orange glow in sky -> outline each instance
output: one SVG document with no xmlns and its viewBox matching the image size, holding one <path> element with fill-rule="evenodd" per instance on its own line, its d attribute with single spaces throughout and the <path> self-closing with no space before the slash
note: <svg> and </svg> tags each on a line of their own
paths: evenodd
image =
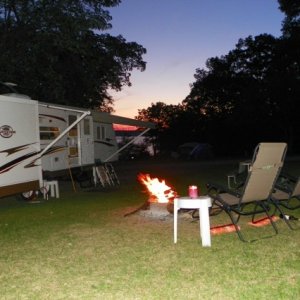
<svg viewBox="0 0 300 300">
<path fill-rule="evenodd" d="M 117 124 L 113 124 L 113 129 L 116 131 L 134 131 L 138 129 L 138 127 L 134 126 L 127 125 Z"/>
</svg>

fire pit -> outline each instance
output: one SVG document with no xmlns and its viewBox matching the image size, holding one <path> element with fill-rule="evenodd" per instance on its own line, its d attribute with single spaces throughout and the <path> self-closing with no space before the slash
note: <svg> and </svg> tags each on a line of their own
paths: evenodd
<svg viewBox="0 0 300 300">
<path fill-rule="evenodd" d="M 160 180 L 157 178 L 151 178 L 149 174 L 139 174 L 138 179 L 146 188 L 146 192 L 149 198 L 141 207 L 132 212 L 128 214 L 137 213 L 142 216 L 152 218 L 164 220 L 173 218 L 173 200 L 177 195 L 175 191 L 169 186 L 165 182 L 165 180 Z"/>
<path fill-rule="evenodd" d="M 165 220 L 166 219 L 172 218 L 173 216 L 167 208 L 168 204 L 166 203 L 160 203 L 150 202 L 148 206 L 148 208 L 139 210 L 139 215 L 146 217 L 157 219 Z"/>
</svg>

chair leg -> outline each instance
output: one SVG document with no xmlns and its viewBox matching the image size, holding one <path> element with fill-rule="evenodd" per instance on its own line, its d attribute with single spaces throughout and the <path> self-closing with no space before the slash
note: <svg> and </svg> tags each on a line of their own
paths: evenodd
<svg viewBox="0 0 300 300">
<path fill-rule="evenodd" d="M 238 222 L 240 217 L 240 214 L 236 220 L 235 219 L 233 215 L 232 215 L 230 211 L 226 210 L 225 211 L 229 216 L 231 220 L 233 225 L 235 226 L 236 232 L 240 240 L 244 242 L 248 242 L 249 241 L 245 240 L 238 226 Z"/>
<path fill-rule="evenodd" d="M 240 240 L 244 242 L 252 242 L 257 241 L 257 239 L 251 240 L 246 240 L 240 230 L 238 226 L 238 222 L 241 216 L 240 213 L 236 219 L 229 210 L 225 210 L 225 211 L 229 216 L 231 220 L 233 225 L 235 226 L 236 232 L 237 233 Z M 269 213 L 267 207 L 262 203 L 260 203 L 261 206 L 265 211 L 276 234 L 278 234 L 278 230 L 277 227 L 273 221 L 270 214 Z"/>
<path fill-rule="evenodd" d="M 272 218 L 275 214 L 276 210 L 271 214 L 269 213 L 270 207 L 265 205 L 267 204 L 265 202 L 255 203 L 254 214 L 252 216 L 252 223 L 255 223 L 255 217 L 257 213 L 255 213 L 258 206 L 262 207 L 268 218 L 276 234 L 278 234 L 278 229 L 275 223 L 274 223 Z"/>
<path fill-rule="evenodd" d="M 252 216 L 252 223 L 255 223 L 255 218 L 256 214 L 254 213 Z M 255 203 L 254 211 L 256 211 L 258 205 L 259 204 Z"/>
<path fill-rule="evenodd" d="M 223 202 L 219 200 L 220 206 L 215 199 L 214 203 L 223 210 L 224 210 L 230 218 L 232 223 L 234 226 L 237 234 L 240 240 L 244 242 L 248 242 L 249 241 L 245 240 L 239 228 L 238 224 L 239 218 L 240 220 L 240 216 L 239 213 L 237 218 L 235 218 L 231 212 L 231 210 L 229 206 L 228 206 Z"/>
<path fill-rule="evenodd" d="M 265 211 L 268 217 L 273 228 L 276 233 L 277 235 L 278 233 L 278 229 L 275 223 L 273 222 L 272 215 L 270 215 L 269 211 L 264 202 L 261 202 L 260 204 L 261 206 Z"/>
<path fill-rule="evenodd" d="M 287 218 L 285 213 L 284 212 L 281 208 L 279 204 L 277 202 L 273 201 L 272 202 L 276 208 L 274 212 L 274 215 L 277 210 L 278 210 L 281 215 L 282 215 L 283 219 L 287 225 L 291 230 L 295 230 L 298 228 L 293 228 L 291 224 Z"/>
</svg>

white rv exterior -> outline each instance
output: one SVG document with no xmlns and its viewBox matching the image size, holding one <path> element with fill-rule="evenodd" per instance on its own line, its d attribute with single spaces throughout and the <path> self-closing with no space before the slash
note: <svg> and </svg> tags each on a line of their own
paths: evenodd
<svg viewBox="0 0 300 300">
<path fill-rule="evenodd" d="M 47 171 L 52 172 L 64 170 L 71 168 L 94 164 L 94 152 L 93 129 L 93 124 L 92 117 L 86 114 L 90 112 L 64 106 L 56 106 L 44 103 L 39 103 L 39 129 L 41 149 L 44 151 L 41 158 L 43 171 Z M 81 117 L 85 117 L 81 121 L 72 127 L 72 124 L 76 123 Z"/>
<path fill-rule="evenodd" d="M 140 121 L 113 115 L 106 113 L 71 107 L 38 102 L 30 99 L 0 96 L 0 197 L 40 189 L 43 184 L 43 172 L 51 172 L 64 171 L 72 168 L 92 166 L 98 163 L 112 162 L 118 159 L 118 154 L 122 150 L 118 148 L 113 124 L 133 125 L 146 128 L 145 132 L 154 127 L 153 123 Z"/>
<path fill-rule="evenodd" d="M 99 163 L 118 161 L 119 154 L 118 146 L 113 124 L 133 125 L 134 126 L 149 128 L 154 128 L 154 124 L 109 114 L 105 112 L 91 111 L 91 115 L 87 116 L 71 129 L 42 155 L 42 161 L 43 171 L 48 171 L 52 172 L 56 171 L 65 170 L 69 168 L 89 166 Z M 39 108 L 39 125 L 41 145 L 42 150 L 49 146 L 64 130 L 89 110 L 82 110 L 78 108 L 40 103 Z"/>
<path fill-rule="evenodd" d="M 12 97 L 0 96 L 0 197 L 2 197 L 26 191 L 39 189 L 42 183 L 42 170 L 39 158 L 40 148 L 38 114 L 38 102 L 33 100 Z"/>
</svg>

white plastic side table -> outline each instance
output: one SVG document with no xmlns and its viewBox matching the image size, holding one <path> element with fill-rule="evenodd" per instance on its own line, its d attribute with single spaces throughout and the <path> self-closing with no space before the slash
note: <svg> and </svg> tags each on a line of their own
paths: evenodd
<svg viewBox="0 0 300 300">
<path fill-rule="evenodd" d="M 178 210 L 182 208 L 185 209 L 199 209 L 199 215 L 200 219 L 199 223 L 200 227 L 200 237 L 202 241 L 202 247 L 210 247 L 211 245 L 210 227 L 209 214 L 209 207 L 211 207 L 211 198 L 207 196 L 200 196 L 196 198 L 184 197 L 175 198 L 174 201 L 174 243 L 177 243 L 177 230 L 178 214 Z"/>
<path fill-rule="evenodd" d="M 50 181 L 44 180 L 44 188 L 43 192 L 44 196 L 44 199 L 48 200 L 48 192 L 50 189 L 50 196 L 53 197 L 59 198 L 59 190 L 58 181 L 56 180 Z"/>
</svg>

